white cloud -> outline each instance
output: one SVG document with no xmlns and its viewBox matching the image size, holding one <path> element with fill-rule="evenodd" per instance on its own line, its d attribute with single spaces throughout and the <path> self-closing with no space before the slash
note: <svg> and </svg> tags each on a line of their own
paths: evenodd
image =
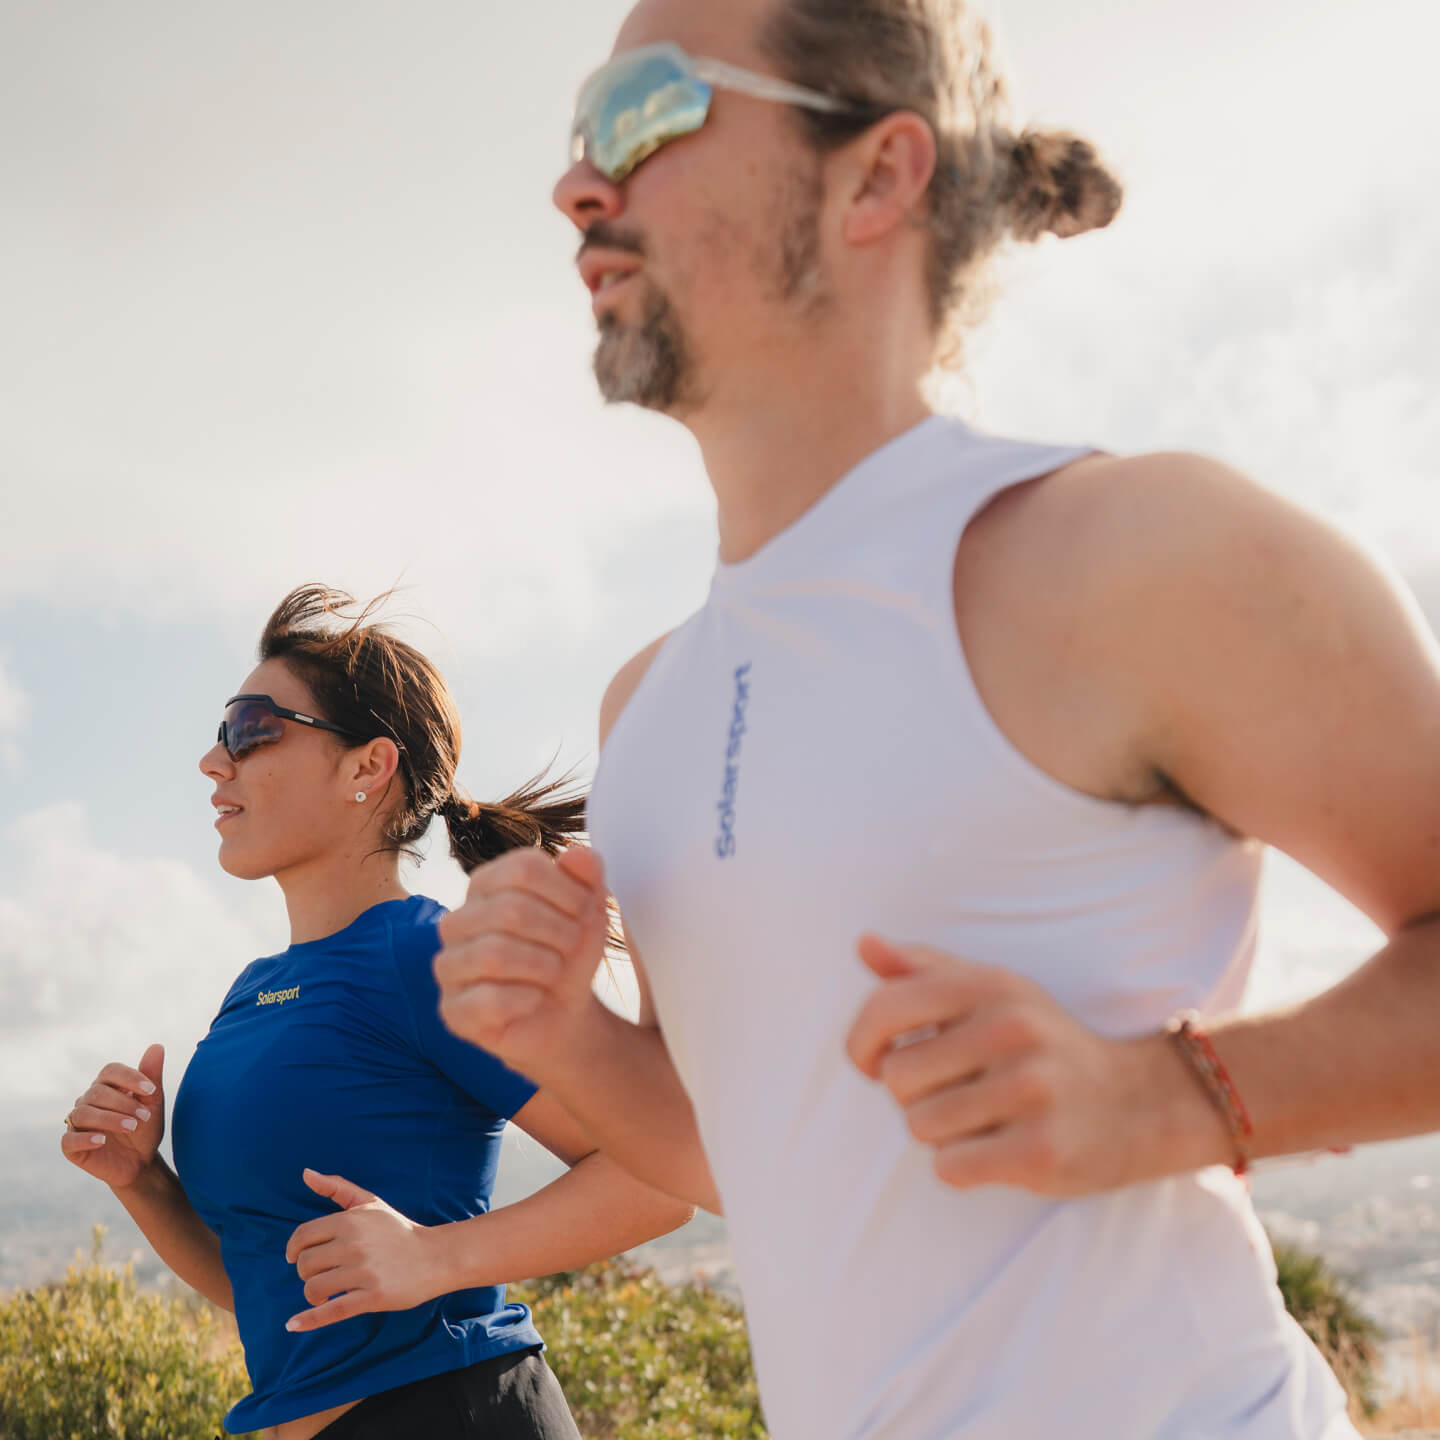
<svg viewBox="0 0 1440 1440">
<path fill-rule="evenodd" d="M 447 620 L 462 654 L 484 656 L 520 653 L 542 633 L 585 634 L 601 605 L 596 571 L 622 535 L 659 515 L 707 504 L 700 474 L 675 480 L 689 443 L 632 415 L 603 413 L 587 373 L 588 330 L 582 293 L 563 306 L 577 316 L 492 310 L 482 336 L 396 335 L 410 350 L 401 366 L 383 345 L 346 359 L 351 373 L 303 400 L 304 419 L 295 419 L 303 378 L 287 367 L 285 337 L 239 330 L 231 349 L 166 397 L 190 417 L 180 422 L 155 409 L 141 375 L 123 371 L 105 349 L 60 354 L 50 393 L 85 393 L 102 425 L 84 433 L 38 425 L 19 464 L 31 482 L 11 500 L 13 523 L 0 526 L 0 602 L 39 595 L 69 606 L 97 605 L 146 617 L 219 614 L 250 634 L 284 591 L 308 579 L 323 579 L 368 596 L 402 580 L 420 590 L 425 613 Z M 132 431 L 118 446 L 105 418 Z M 148 405 L 152 432 L 137 434 Z M 68 576 L 63 595 L 55 593 L 55 575 Z"/>
<path fill-rule="evenodd" d="M 27 19 L 35 65 L 0 102 L 0 121 L 35 140 L 0 157 L 0 182 L 17 200 L 0 290 L 13 341 L 0 362 L 11 414 L 0 448 L 0 604 L 24 596 L 142 616 L 225 615 L 248 635 L 282 591 L 310 577 L 373 593 L 405 573 L 466 655 L 511 655 L 590 632 L 610 601 L 608 567 L 645 527 L 706 511 L 710 501 L 688 438 L 643 416 L 602 412 L 586 364 L 594 327 L 569 264 L 575 239 L 545 194 L 562 161 L 568 86 L 598 58 L 624 3 L 570 7 L 558 52 L 551 22 L 515 9 L 493 54 L 546 54 L 546 73 L 505 65 L 469 85 L 471 10 L 441 3 L 431 19 L 458 42 L 415 52 L 415 35 L 383 15 L 337 27 L 326 7 L 285 23 L 285 59 L 256 108 L 247 49 L 177 4 L 156 7 L 153 47 L 131 67 L 106 66 L 108 20 L 81 55 L 43 11 Z M 1034 118 L 1091 132 L 1127 175 L 1131 201 L 1115 232 L 1027 258 L 979 377 L 986 421 L 1126 446 L 1191 444 L 1224 454 L 1276 485 L 1358 518 L 1419 548 L 1438 493 L 1421 482 L 1436 450 L 1435 351 L 1417 317 L 1438 304 L 1428 257 L 1440 247 L 1440 211 L 1412 176 L 1437 111 L 1420 46 L 1396 46 L 1404 4 L 1377 0 L 1362 27 L 1340 3 L 1262 7 L 1222 0 L 1200 15 L 1154 0 L 1123 0 L 1094 13 L 1044 0 L 993 0 Z M 100 95 L 109 121 L 102 131 L 74 131 L 54 95 Z M 503 124 L 507 142 L 476 171 L 473 135 Z M 266 15 L 245 29 L 247 45 L 264 43 Z"/>
<path fill-rule="evenodd" d="M 1431 337 L 1440 318 L 1440 288 L 1431 258 L 1440 250 L 1440 202 L 1415 180 L 1427 136 L 1440 124 L 1440 95 L 1428 78 L 1425 47 L 1396 43 L 1413 30 L 1413 5 L 1379 0 L 1359 24 L 1352 7 L 1333 0 L 1264 6 L 1221 0 L 1201 11 L 1140 0 L 1083 10 L 1038 0 L 994 0 L 1002 33 L 1022 40 L 1015 66 L 1042 124 L 1074 125 L 1115 162 L 1127 184 L 1127 204 L 1111 231 L 1023 253 L 1008 268 L 1007 292 L 975 350 L 979 418 L 989 427 L 1136 450 L 1194 448 L 1223 457 L 1266 483 L 1367 533 L 1409 570 L 1440 549 L 1440 489 L 1434 481 L 1440 419 L 1430 399 L 1440 387 L 1440 354 Z"/>
<path fill-rule="evenodd" d="M 1261 1011 L 1297 1002 L 1332 986 L 1378 951 L 1385 943 L 1384 933 L 1351 904 L 1287 856 L 1273 851 L 1267 853 L 1262 893 L 1262 918 L 1260 951 L 1246 999 L 1246 1009 Z"/>
<path fill-rule="evenodd" d="M 8 672 L 4 660 L 0 656 L 0 771 L 11 769 L 18 765 L 20 757 L 16 737 L 26 724 L 30 706 L 29 697 Z"/>
<path fill-rule="evenodd" d="M 1433 629 L 1440 635 L 1440 556 L 1436 556 L 1427 564 L 1421 564 L 1407 574 L 1407 578 L 1412 587 L 1423 612 Z"/>
<path fill-rule="evenodd" d="M 189 867 L 176 861 L 110 853 L 95 846 L 82 805 L 63 804 L 29 814 L 0 829 L 4 882 L 0 894 L 0 1083 L 15 1105 L 27 1106 L 81 1093 L 102 1064 L 114 1059 L 134 1064 L 147 1044 L 157 1040 L 167 1044 L 167 1084 L 171 1095 L 194 1045 L 205 1031 L 231 981 L 247 961 L 275 947 L 276 930 L 262 923 L 251 905 L 228 901 Z"/>
<path fill-rule="evenodd" d="M 428 34 L 378 12 L 361 21 L 322 5 L 300 17 L 257 11 L 238 32 L 161 0 L 143 53 L 121 68 L 105 60 L 126 29 L 100 14 L 78 53 L 67 26 L 40 12 L 25 18 L 27 71 L 0 94 L 0 125 L 33 141 L 0 151 L 0 187 L 10 198 L 0 289 L 9 343 L 0 348 L 0 385 L 8 399 L 0 462 L 0 603 L 34 597 L 87 614 L 229 618 L 248 636 L 290 586 L 318 577 L 368 595 L 406 576 L 471 655 L 520 654 L 538 634 L 585 635 L 603 601 L 595 575 L 611 544 L 644 521 L 708 502 L 687 438 L 629 415 L 604 413 L 587 370 L 594 330 L 585 290 L 573 272 L 574 230 L 548 205 L 548 189 L 564 163 L 569 86 L 603 51 L 603 6 L 570 15 L 557 52 L 553 20 L 525 6 L 485 18 L 482 50 L 473 6 L 440 4 Z M 272 56 L 263 104 L 257 104 L 250 47 Z M 105 110 L 105 127 L 72 127 L 81 102 Z M 543 67 L 500 64 L 497 55 L 543 56 Z M 494 132 L 505 142 L 476 150 L 476 136 Z"/>
<path fill-rule="evenodd" d="M 1440 453 L 1440 418 L 1429 398 L 1440 388 L 1440 349 L 1417 341 L 1417 314 L 1440 315 L 1440 294 L 1430 257 L 1440 249 L 1440 208 L 1394 196 L 1385 244 L 1370 245 L 1368 218 L 1319 232 L 1301 255 L 1263 258 L 1218 249 L 1202 266 L 1166 245 L 1163 226 L 1147 221 L 1016 262 L 1011 293 L 978 341 L 978 416 L 987 427 L 1024 433 L 1040 424 L 1057 438 L 1094 441 L 1127 451 L 1187 448 L 1217 455 L 1310 507 L 1327 512 L 1385 546 L 1407 570 L 1436 557 L 1440 507 L 1434 457 Z"/>
</svg>

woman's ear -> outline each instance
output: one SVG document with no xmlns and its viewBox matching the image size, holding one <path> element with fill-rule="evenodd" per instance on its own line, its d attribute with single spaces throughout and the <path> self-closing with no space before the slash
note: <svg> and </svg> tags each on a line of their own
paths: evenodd
<svg viewBox="0 0 1440 1440">
<path fill-rule="evenodd" d="M 844 239 L 855 245 L 872 244 L 907 224 L 910 216 L 922 206 L 935 170 L 937 151 L 934 134 L 926 119 L 912 111 L 897 111 L 869 128 L 849 149 L 848 183 L 852 189 L 843 219 Z"/>
<path fill-rule="evenodd" d="M 357 794 L 376 795 L 383 793 L 386 787 L 395 776 L 399 766 L 399 751 L 395 741 L 381 736 L 349 752 L 349 763 L 345 772 L 347 786 Z"/>
</svg>

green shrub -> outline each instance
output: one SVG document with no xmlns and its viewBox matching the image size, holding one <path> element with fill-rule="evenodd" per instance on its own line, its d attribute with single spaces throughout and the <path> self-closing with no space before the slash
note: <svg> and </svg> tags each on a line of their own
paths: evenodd
<svg viewBox="0 0 1440 1440">
<path fill-rule="evenodd" d="M 736 1304 L 702 1287 L 668 1287 L 653 1274 L 613 1262 L 511 1288 L 510 1295 L 531 1305 L 537 1327 L 548 1343 L 547 1357 L 563 1388 L 585 1440 L 762 1440 L 767 1433 L 762 1421 L 742 1312 Z"/>
<path fill-rule="evenodd" d="M 169 1298 L 139 1291 L 130 1272 L 101 1264 L 99 1230 L 90 1263 L 75 1262 L 62 1282 L 0 1299 L 0 1440 L 210 1440 L 221 1431 L 223 1415 L 250 1388 L 232 1322 L 203 1301 Z M 612 1263 L 511 1288 L 515 1297 L 530 1303 L 585 1440 L 764 1440 L 743 1319 L 736 1305 L 700 1287 L 667 1288 L 652 1274 Z"/>
<path fill-rule="evenodd" d="M 91 1261 L 72 1265 L 63 1282 L 0 1299 L 0 1440 L 213 1440 L 229 1407 L 250 1389 L 238 1342 L 207 1304 L 139 1292 L 129 1268 L 118 1272 L 99 1263 L 103 1230 L 97 1227 Z"/>
<path fill-rule="evenodd" d="M 102 1266 L 98 1228 L 91 1262 L 73 1264 L 63 1282 L 0 1299 L 0 1440 L 213 1440 L 225 1413 L 250 1388 L 232 1321 L 199 1299 L 181 1300 L 138 1291 L 131 1273 Z M 700 1286 L 669 1287 L 650 1272 L 614 1262 L 511 1287 L 512 1296 L 529 1304 L 585 1440 L 766 1440 L 742 1313 L 736 1304 Z M 1364 1415 L 1377 1408 L 1377 1325 L 1362 1313 L 1323 1260 L 1286 1245 L 1275 1246 L 1279 1283 L 1287 1308 L 1311 1335 Z"/>
<path fill-rule="evenodd" d="M 1274 1248 L 1279 1286 L 1287 1309 L 1312 1339 L 1349 1393 L 1353 1405 L 1364 1415 L 1374 1415 L 1378 1409 L 1377 1342 L 1383 1337 L 1379 1326 L 1361 1311 L 1343 1284 L 1323 1259 L 1287 1244 L 1275 1244 Z"/>
</svg>

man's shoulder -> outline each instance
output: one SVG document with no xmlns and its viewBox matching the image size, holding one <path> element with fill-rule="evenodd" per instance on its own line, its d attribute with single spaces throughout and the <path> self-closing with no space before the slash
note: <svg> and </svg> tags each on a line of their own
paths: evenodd
<svg viewBox="0 0 1440 1440">
<path fill-rule="evenodd" d="M 1226 464 L 1199 453 L 1175 451 L 1124 455 L 1098 452 L 1080 457 L 1041 478 L 1000 493 L 998 503 L 1011 503 L 1035 516 L 1071 525 L 1079 522 L 1088 531 L 1103 531 L 1122 518 L 1156 524 L 1192 504 L 1253 491 L 1259 488 Z"/>
<path fill-rule="evenodd" d="M 1141 800 L 1154 796 L 1158 762 L 1157 724 L 1174 709 L 1173 696 L 1194 680 L 1195 656 L 1214 648 L 1212 632 L 1228 614 L 1275 610 L 1274 588 L 1300 569 L 1288 556 L 1307 547 L 1307 532 L 1321 524 L 1214 460 L 1181 452 L 1125 457 L 1098 455 L 1078 460 L 1040 479 L 1005 490 L 973 523 L 962 542 L 954 574 L 955 616 L 967 662 L 992 716 L 1017 748 L 1070 787 L 1105 798 Z"/>
<path fill-rule="evenodd" d="M 612 679 L 602 700 L 600 714 L 600 743 L 602 748 L 614 725 L 648 672 L 657 655 L 672 632 L 666 632 L 653 641 L 624 664 Z"/>
<path fill-rule="evenodd" d="M 1156 578 L 1176 582 L 1190 569 L 1207 570 L 1218 556 L 1320 522 L 1225 464 L 1205 455 L 1176 451 L 1124 456 L 1097 454 L 1078 459 L 1038 481 L 1004 492 L 977 518 L 967 544 L 1008 566 L 1017 563 L 1047 577 L 1047 587 L 1067 582 L 1118 599 L 1129 581 L 1143 585 Z"/>
</svg>

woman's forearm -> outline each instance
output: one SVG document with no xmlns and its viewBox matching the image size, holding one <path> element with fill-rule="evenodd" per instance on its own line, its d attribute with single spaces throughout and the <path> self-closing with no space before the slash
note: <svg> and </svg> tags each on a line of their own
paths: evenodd
<svg viewBox="0 0 1440 1440">
<path fill-rule="evenodd" d="M 433 1228 L 427 1232 L 436 1295 L 463 1288 L 497 1285 L 582 1267 L 614 1255 L 681 1226 L 692 1217 L 695 1208 L 662 1194 L 637 1180 L 598 1150 L 577 1162 L 566 1174 L 525 1199 L 473 1219 Z"/>
<path fill-rule="evenodd" d="M 181 1279 L 217 1306 L 234 1312 L 232 1288 L 222 1264 L 219 1239 L 200 1218 L 186 1196 L 175 1173 L 157 1156 L 132 1185 L 112 1189 L 164 1263 Z"/>
</svg>

